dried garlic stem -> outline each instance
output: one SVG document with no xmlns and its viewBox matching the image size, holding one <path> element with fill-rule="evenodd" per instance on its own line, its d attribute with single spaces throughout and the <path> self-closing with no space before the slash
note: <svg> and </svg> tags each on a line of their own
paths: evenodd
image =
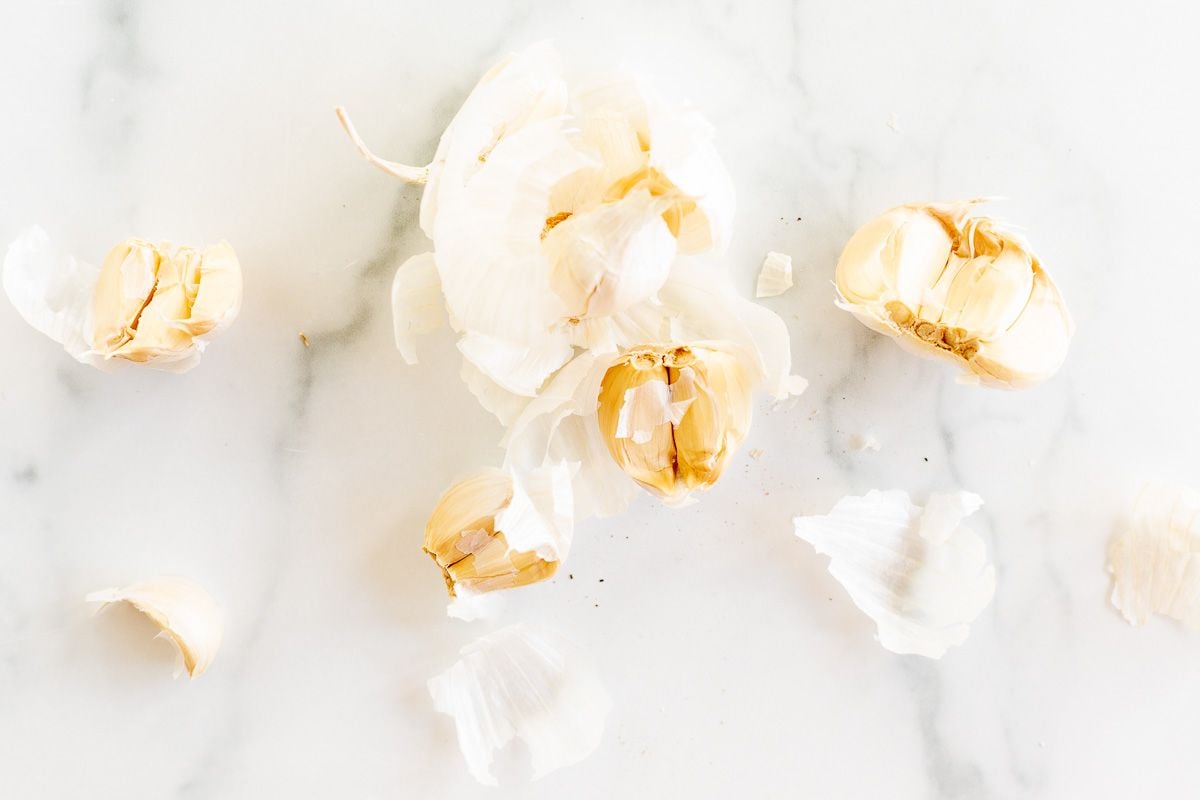
<svg viewBox="0 0 1200 800">
<path fill-rule="evenodd" d="M 337 106 L 334 110 L 342 126 L 346 133 L 366 160 L 385 173 L 411 184 L 425 184 L 428 178 L 429 167 L 414 167 L 383 159 L 377 156 L 368 148 L 355 129 L 344 107 Z"/>
</svg>

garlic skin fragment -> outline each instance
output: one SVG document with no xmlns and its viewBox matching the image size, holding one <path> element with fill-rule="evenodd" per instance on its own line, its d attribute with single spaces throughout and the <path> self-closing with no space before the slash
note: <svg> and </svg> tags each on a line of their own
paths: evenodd
<svg viewBox="0 0 1200 800">
<path fill-rule="evenodd" d="M 889 211 L 862 226 L 847 243 L 836 268 L 837 305 L 855 315 L 864 325 L 893 337 L 903 348 L 923 356 L 947 359 L 985 385 L 1013 389 L 1029 387 L 1053 375 L 1065 359 L 1075 327 L 1058 288 L 1025 242 L 995 221 L 976 212 L 980 199 L 952 203 L 903 205 Z"/>
<path fill-rule="evenodd" d="M 574 514 L 571 482 L 575 467 L 562 463 L 528 471 L 488 469 L 475 472 L 452 485 L 440 498 L 426 525 L 424 548 L 442 570 L 450 596 L 473 595 L 530 584 L 550 578 L 567 555 L 573 533 Z M 475 616 L 483 605 L 460 604 L 450 611 L 452 616 Z"/>
<path fill-rule="evenodd" d="M 1200 492 L 1187 488 L 1162 484 L 1150 484 L 1143 488 L 1137 499 L 1130 525 L 1109 547 L 1107 568 L 1113 579 L 1111 602 L 1131 625 L 1144 625 L 1152 612 L 1174 618 L 1191 629 L 1200 629 Z"/>
<path fill-rule="evenodd" d="M 517 623 L 493 632 L 464 647 L 456 664 L 427 682 L 436 710 L 454 717 L 459 745 L 472 776 L 485 785 L 498 785 L 490 769 L 494 753 L 515 738 L 521 738 L 530 752 L 535 781 L 553 771 L 580 762 L 598 748 L 612 704 L 592 665 L 549 633 Z"/>
<path fill-rule="evenodd" d="M 780 295 L 793 286 L 793 264 L 790 256 L 772 251 L 767 254 L 758 277 L 756 289 L 756 298 L 772 297 Z"/>
<path fill-rule="evenodd" d="M 209 669 L 221 644 L 223 628 L 219 609 L 210 594 L 192 580 L 177 576 L 164 576 L 122 587 L 100 590 L 86 595 L 85 602 L 106 604 L 127 602 L 152 620 L 161 630 L 160 634 L 174 643 L 178 649 L 190 678 L 195 679 Z"/>
<path fill-rule="evenodd" d="M 232 322 L 240 309 L 242 286 L 241 268 L 231 247 L 224 241 L 201 250 L 130 238 L 111 249 L 99 271 L 56 253 L 43 229 L 33 228 L 11 245 L 4 262 L 4 287 L 10 299 L 26 321 L 58 342 L 77 360 L 104 369 L 116 363 L 130 362 L 182 373 L 196 364 L 208 341 Z"/>
<path fill-rule="evenodd" d="M 795 517 L 796 536 L 812 544 L 818 553 L 831 556 L 829 571 L 847 590 L 855 604 L 876 622 L 880 644 L 891 652 L 941 658 L 948 648 L 961 644 L 968 636 L 970 624 L 991 601 L 995 587 L 995 570 L 989 561 L 983 539 L 960 523 L 983 504 L 979 496 L 966 492 L 932 495 L 924 508 L 915 507 L 903 491 L 872 491 L 863 497 L 848 496 L 839 501 L 828 515 Z"/>
<path fill-rule="evenodd" d="M 687 500 L 693 491 L 710 487 L 718 480 L 750 428 L 753 375 L 736 353 L 711 346 L 654 345 L 635 348 L 622 355 L 605 373 L 599 395 L 598 423 L 610 456 L 627 475 L 671 505 Z"/>
</svg>

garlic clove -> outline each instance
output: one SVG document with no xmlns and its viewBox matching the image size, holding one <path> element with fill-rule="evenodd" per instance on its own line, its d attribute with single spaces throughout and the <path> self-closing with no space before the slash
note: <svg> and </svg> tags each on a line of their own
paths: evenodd
<svg viewBox="0 0 1200 800">
<path fill-rule="evenodd" d="M 852 236 L 839 259 L 836 274 L 839 306 L 852 312 L 865 325 L 893 337 L 900 345 L 916 354 L 950 360 L 985 384 L 1007 388 L 1023 388 L 1050 377 L 1063 363 L 1074 328 L 1060 293 L 1022 239 L 976 211 L 980 199 L 948 204 L 909 205 L 893 209 L 867 223 Z"/>
<path fill-rule="evenodd" d="M 950 647 L 961 644 L 968 636 L 970 624 L 990 602 L 995 590 L 995 570 L 989 562 L 983 539 L 960 523 L 982 505 L 981 498 L 965 491 L 931 496 L 923 510 L 912 504 L 906 493 L 899 491 L 872 491 L 862 497 L 844 496 L 828 515 L 795 517 L 796 536 L 812 544 L 818 553 L 831 556 L 829 571 L 846 589 L 854 603 L 876 622 L 880 644 L 891 652 L 941 658 Z"/>
<path fill-rule="evenodd" d="M 30 325 L 64 347 L 71 356 L 85 363 L 90 361 L 91 297 L 98 275 L 98 270 L 57 252 L 45 230 L 35 225 L 15 240 L 7 250 L 3 266 L 3 284 L 5 292 L 13 306 Z"/>
<path fill-rule="evenodd" d="M 148 617 L 160 628 L 163 635 L 175 644 L 181 655 L 190 678 L 197 678 L 209 668 L 221 644 L 222 634 L 221 614 L 210 594 L 190 579 L 176 576 L 165 576 L 117 588 L 105 589 L 88 594 L 85 601 L 104 604 L 127 602 Z"/>
<path fill-rule="evenodd" d="M 787 291 L 793 284 L 793 264 L 790 256 L 772 251 L 767 254 L 759 274 L 756 287 L 756 297 L 761 298 L 778 296 Z"/>
<path fill-rule="evenodd" d="M 451 597 L 463 588 L 470 593 L 481 593 L 530 584 L 551 577 L 568 552 L 573 531 L 572 467 L 566 463 L 527 471 L 487 469 L 472 474 L 457 482 L 440 498 L 426 526 L 424 548 L 441 568 Z"/>
<path fill-rule="evenodd" d="M 391 296 L 395 342 L 406 363 L 417 364 L 416 337 L 442 327 L 446 316 L 442 300 L 441 287 L 433 252 L 412 256 L 399 267 L 393 280 Z"/>
<path fill-rule="evenodd" d="M 523 740 L 530 754 L 535 780 L 551 772 L 583 760 L 599 746 L 612 704 L 592 665 L 555 636 L 518 623 L 488 634 L 463 648 L 456 664 L 430 680 L 428 686 L 436 710 L 454 717 L 459 745 L 472 775 L 483 785 L 497 785 L 491 766 L 495 752 L 515 738 Z"/>
<path fill-rule="evenodd" d="M 1131 625 L 1144 625 L 1152 612 L 1178 620 L 1190 628 L 1200 628 L 1200 492 L 1187 488 L 1155 483 L 1143 488 L 1137 499 L 1130 524 L 1110 545 L 1107 568 L 1113 579 L 1111 602 Z"/>
</svg>

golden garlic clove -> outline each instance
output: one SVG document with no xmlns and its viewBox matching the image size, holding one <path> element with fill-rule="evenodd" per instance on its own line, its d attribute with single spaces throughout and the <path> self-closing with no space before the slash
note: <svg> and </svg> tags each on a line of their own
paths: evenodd
<svg viewBox="0 0 1200 800">
<path fill-rule="evenodd" d="M 714 485 L 748 431 L 751 415 L 751 381 L 749 373 L 735 354 L 708 346 L 642 346 L 625 353 L 604 375 L 599 396 L 598 423 L 609 453 L 627 475 L 668 502 L 682 502 L 692 491 Z"/>
<path fill-rule="evenodd" d="M 531 584 L 552 577 L 559 562 L 543 559 L 538 553 L 512 551 L 502 530 L 497 530 L 497 519 L 513 500 L 513 481 L 510 475 L 498 469 L 486 469 L 472 474 L 456 483 L 441 496 L 426 526 L 424 549 L 442 569 L 449 593 L 454 597 L 459 588 L 479 593 Z"/>
<path fill-rule="evenodd" d="M 896 208 L 867 223 L 854 234 L 840 257 L 835 275 L 840 304 L 867 326 L 896 338 L 899 343 L 919 354 L 950 359 L 985 383 L 1010 388 L 1023 388 L 1053 375 L 1065 358 L 1074 327 L 1059 291 L 1025 243 L 993 221 L 973 213 L 978 200 L 949 204 L 911 205 Z"/>
<path fill-rule="evenodd" d="M 223 242 L 201 250 L 164 244 L 158 245 L 139 239 L 130 239 L 112 248 L 103 263 L 92 298 L 92 349 L 98 355 L 137 362 L 182 358 L 197 350 L 199 337 L 212 333 L 232 321 L 240 306 L 242 286 L 240 267 L 232 248 Z"/>
</svg>

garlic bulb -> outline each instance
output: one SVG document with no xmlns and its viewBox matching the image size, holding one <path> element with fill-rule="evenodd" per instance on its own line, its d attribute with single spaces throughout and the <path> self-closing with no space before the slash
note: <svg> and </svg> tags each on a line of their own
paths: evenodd
<svg viewBox="0 0 1200 800">
<path fill-rule="evenodd" d="M 687 498 L 693 490 L 714 485 L 750 428 L 753 375 L 735 353 L 700 345 L 660 345 L 639 347 L 626 352 L 605 372 L 599 395 L 598 422 L 610 455 L 627 475 L 668 502 L 677 503 Z"/>
<path fill-rule="evenodd" d="M 1144 624 L 1152 612 L 1178 619 L 1190 628 L 1200 628 L 1200 492 L 1180 487 L 1152 483 L 1144 488 L 1137 499 L 1131 524 L 1109 547 L 1108 570 L 1113 577 L 1112 603 L 1132 626 Z"/>
<path fill-rule="evenodd" d="M 1053 375 L 1065 359 L 1074 325 L 1058 289 L 1024 241 L 991 219 L 975 213 L 976 200 L 955 203 L 900 206 L 867 223 L 854 234 L 843 251 L 836 268 L 837 303 L 870 328 L 892 336 L 907 349 L 918 354 L 951 360 L 980 383 L 1005 388 L 1025 388 Z"/>
<path fill-rule="evenodd" d="M 551 577 L 567 554 L 573 530 L 572 467 L 565 463 L 524 472 L 492 469 L 479 470 L 454 484 L 439 500 L 426 525 L 424 548 L 441 568 L 451 597 L 463 592 L 477 594 L 534 583 Z"/>
<path fill-rule="evenodd" d="M 571 647 L 547 632 L 518 623 L 491 633 L 462 648 L 459 661 L 428 681 L 428 688 L 436 710 L 454 717 L 458 742 L 471 775 L 486 786 L 498 784 L 490 769 L 494 754 L 516 737 L 523 741 L 530 755 L 535 780 L 553 771 L 580 762 L 598 748 L 612 703 L 592 665 Z"/>
<path fill-rule="evenodd" d="M 872 491 L 862 497 L 843 497 L 828 515 L 796 517 L 794 521 L 797 536 L 813 545 L 817 552 L 831 556 L 829 571 L 846 589 L 854 603 L 876 622 L 880 644 L 891 652 L 941 658 L 950 647 L 961 644 L 968 636 L 970 624 L 990 602 L 995 590 L 995 572 L 981 537 L 960 523 L 983 504 L 979 496 L 966 492 L 932 495 L 923 509 L 913 505 L 903 491 Z"/>
<path fill-rule="evenodd" d="M 232 248 L 224 242 L 200 250 L 163 243 L 157 245 L 140 239 L 129 239 L 112 248 L 98 271 L 57 254 L 43 229 L 33 228 L 11 245 L 4 262 L 4 287 L 12 303 L 29 323 L 58 342 L 76 359 L 100 368 L 117 360 L 182 372 L 196 364 L 209 339 L 232 322 L 240 309 L 242 286 L 240 267 Z"/>
<path fill-rule="evenodd" d="M 181 655 L 190 678 L 197 678 L 209 668 L 220 646 L 222 635 L 220 612 L 210 594 L 190 579 L 176 576 L 165 576 L 117 588 L 105 589 L 88 594 L 85 601 L 104 604 L 127 602 L 152 620 L 161 630 L 160 634 L 175 644 Z"/>
<path fill-rule="evenodd" d="M 337 110 L 344 127 L 371 162 L 405 182 L 425 183 L 420 224 L 434 242 L 433 258 L 451 324 L 459 334 L 462 354 L 488 379 L 513 394 L 532 398 L 548 377 L 574 356 L 574 346 L 627 346 L 628 317 L 643 314 L 669 276 L 678 253 L 721 252 L 728 243 L 734 204 L 732 183 L 712 143 L 713 131 L 705 120 L 689 108 L 665 104 L 632 78 L 609 78 L 569 92 L 553 48 L 543 43 L 507 58 L 483 77 L 443 134 L 433 161 L 425 167 L 409 167 L 380 159 L 367 149 L 342 109 Z M 397 330 L 414 330 L 406 294 L 396 306 Z"/>
</svg>

